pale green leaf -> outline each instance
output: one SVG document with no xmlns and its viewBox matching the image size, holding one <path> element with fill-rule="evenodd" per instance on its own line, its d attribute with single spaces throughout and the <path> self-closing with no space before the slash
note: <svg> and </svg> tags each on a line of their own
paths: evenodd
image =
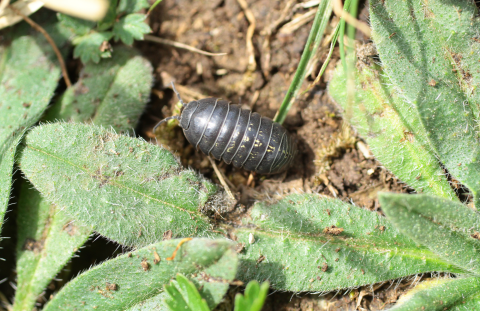
<svg viewBox="0 0 480 311">
<path fill-rule="evenodd" d="M 252 223 L 256 228 L 237 229 L 236 233 L 239 243 L 243 243 L 244 247 L 241 256 L 238 278 L 245 282 L 252 280 L 269 280 L 272 287 L 279 290 L 300 291 L 329 291 L 381 282 L 414 274 L 433 271 L 465 272 L 440 258 L 425 247 L 418 246 L 414 241 L 398 231 L 388 220 L 376 213 L 336 200 L 313 195 L 289 195 L 275 204 L 257 203 L 251 211 Z"/>
<path fill-rule="evenodd" d="M 184 276 L 180 274 L 176 275 L 176 280 L 172 280 L 169 285 L 164 285 L 164 291 L 168 294 L 165 300 L 166 304 L 171 311 L 211 311 L 207 303 L 201 296 L 194 284 L 190 281 Z"/>
<path fill-rule="evenodd" d="M 463 40 L 477 47 L 477 43 L 472 41 L 470 27 L 474 27 L 475 9 L 463 12 L 455 3 L 442 1 L 417 1 L 375 0 L 370 2 L 370 16 L 373 29 L 372 36 L 377 46 L 384 69 L 407 103 L 411 105 L 412 113 L 418 114 L 425 129 L 430 144 L 442 163 L 453 177 L 468 187 L 474 195 L 475 204 L 479 205 L 480 177 L 480 139 L 478 129 L 478 117 L 474 113 L 479 109 L 470 107 L 467 95 L 459 82 L 455 63 L 449 50 L 449 40 L 456 36 L 455 41 Z M 437 30 L 435 19 L 441 19 L 445 16 L 458 15 L 460 22 L 449 26 L 457 28 L 446 38 L 446 32 Z M 442 3 L 441 12 L 434 14 L 431 8 Z M 475 3 L 470 3 L 471 8 Z"/>
<path fill-rule="evenodd" d="M 235 307 L 234 311 L 261 311 L 262 308 L 268 293 L 269 287 L 269 283 L 265 282 L 260 286 L 257 281 L 253 280 L 248 283 L 246 287 L 244 295 L 240 294 L 241 293 L 236 294 L 235 301 Z"/>
<path fill-rule="evenodd" d="M 437 32 L 436 40 L 441 41 L 442 46 L 444 47 L 445 55 L 453 66 L 454 72 L 464 94 L 466 94 L 468 101 L 461 104 L 468 105 L 472 110 L 476 123 L 480 125 L 480 92 L 478 91 L 480 87 L 480 64 L 478 54 L 480 50 L 480 22 L 478 9 L 474 3 L 469 1 L 450 1 L 432 0 L 424 3 L 424 8 L 430 13 L 434 15 L 428 19 L 430 27 L 435 29 Z M 440 17 L 435 19 L 433 16 Z"/>
<path fill-rule="evenodd" d="M 405 295 L 401 297 L 395 306 L 388 311 L 442 311 L 447 310 L 451 311 L 470 310 L 477 310 L 480 306 L 480 278 L 469 277 L 449 280 L 443 279 L 429 281 L 421 283 Z"/>
<path fill-rule="evenodd" d="M 388 193 L 380 193 L 379 198 L 383 210 L 391 222 L 397 227 L 399 231 L 410 237 L 418 243 L 427 247 L 441 258 L 467 271 L 480 275 L 480 265 L 479 261 L 480 253 L 480 215 L 463 204 L 428 195 L 412 195 Z"/>
<path fill-rule="evenodd" d="M 112 58 L 104 60 L 100 64 L 87 63 L 82 71 L 78 80 L 72 87 L 68 89 L 49 111 L 46 119 L 51 121 L 58 120 L 81 122 L 91 122 L 97 125 L 112 126 L 117 132 L 125 132 L 132 131 L 136 126 L 139 118 L 149 100 L 151 86 L 153 82 L 152 65 L 134 49 L 127 47 L 117 47 Z"/>
<path fill-rule="evenodd" d="M 329 93 L 344 110 L 344 115 L 366 141 L 377 159 L 398 178 L 419 192 L 425 192 L 454 200 L 458 200 L 446 178 L 443 170 L 436 156 L 429 144 L 427 134 L 415 109 L 405 101 L 403 97 L 395 91 L 390 80 L 379 67 L 373 64 L 369 67 L 360 59 L 354 74 L 356 81 L 354 104 L 348 105 L 347 81 L 342 64 L 338 65 L 329 86 Z"/>
<path fill-rule="evenodd" d="M 223 296 L 228 288 L 228 283 L 233 280 L 237 267 L 237 256 L 231 242 L 224 240 L 193 239 L 182 245 L 173 261 L 164 259 L 171 256 L 180 240 L 170 240 L 151 245 L 127 255 L 123 255 L 105 262 L 85 272 L 67 284 L 45 307 L 43 311 L 84 309 L 110 310 L 153 310 L 143 308 L 150 298 L 163 295 L 163 285 L 168 283 L 178 272 L 193 280 L 197 288 L 203 288 L 200 292 L 202 296 L 212 308 L 220 301 L 218 294 Z M 165 305 L 159 304 L 156 310 L 168 310 Z"/>
<path fill-rule="evenodd" d="M 197 175 L 194 171 L 183 169 L 171 153 L 164 149 L 139 139 L 124 136 L 99 127 L 82 124 L 57 123 L 37 127 L 26 136 L 26 145 L 20 160 L 20 167 L 27 177 L 49 202 L 56 204 L 75 219 L 86 225 L 91 226 L 99 233 L 122 244 L 140 246 L 161 240 L 164 232 L 172 230 L 174 236 L 197 236 L 207 234 L 210 228 L 208 220 L 199 210 L 216 190 L 215 186 Z"/>
</svg>

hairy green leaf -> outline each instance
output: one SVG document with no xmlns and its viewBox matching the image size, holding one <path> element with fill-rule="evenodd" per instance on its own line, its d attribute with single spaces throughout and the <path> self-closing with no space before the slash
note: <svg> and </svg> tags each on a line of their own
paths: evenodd
<svg viewBox="0 0 480 311">
<path fill-rule="evenodd" d="M 179 274 L 176 276 L 176 280 L 172 280 L 169 284 L 164 285 L 164 291 L 168 294 L 165 299 L 165 303 L 171 311 L 210 311 L 207 302 L 201 296 L 194 284 L 188 280 L 185 276 Z"/>
<path fill-rule="evenodd" d="M 120 13 L 125 13 L 129 14 L 131 13 L 135 13 L 145 8 L 148 8 L 150 5 L 148 1 L 149 0 L 120 0 L 120 1 L 117 8 L 117 12 Z"/>
<path fill-rule="evenodd" d="M 468 105 L 468 99 L 459 82 L 454 61 L 447 42 L 453 38 L 470 42 L 478 50 L 478 43 L 472 40 L 469 29 L 475 17 L 472 10 L 465 12 L 459 12 L 458 7 L 451 1 L 415 1 L 375 0 L 370 2 L 371 21 L 373 28 L 372 36 L 377 46 L 385 71 L 415 112 L 419 115 L 430 143 L 440 160 L 451 174 L 470 189 L 475 197 L 475 204 L 479 204 L 480 178 L 480 143 L 477 118 L 473 112 L 477 110 Z M 435 19 L 443 19 L 443 15 L 450 15 L 467 14 L 466 21 L 455 24 L 457 27 L 445 38 L 445 31 L 437 31 Z M 442 4 L 441 11 L 434 14 L 430 8 Z"/>
<path fill-rule="evenodd" d="M 446 178 L 435 153 L 431 151 L 426 132 L 416 111 L 395 91 L 389 78 L 385 76 L 382 70 L 368 60 L 359 60 L 355 73 L 356 83 L 354 104 L 349 106 L 347 98 L 347 79 L 341 63 L 336 69 L 329 86 L 329 92 L 345 111 L 344 115 L 348 118 L 350 122 L 366 140 L 372 151 L 380 162 L 400 179 L 419 192 L 429 193 L 454 200 L 458 200 Z"/>
<path fill-rule="evenodd" d="M 69 29 L 76 35 L 82 36 L 86 35 L 94 28 L 95 24 L 95 22 L 82 19 L 59 13 L 58 12 L 57 17 L 62 27 L 68 28 Z"/>
<path fill-rule="evenodd" d="M 412 195 L 388 193 L 381 193 L 379 199 L 383 210 L 392 223 L 403 233 L 410 237 L 418 243 L 426 246 L 440 257 L 453 264 L 471 273 L 480 274 L 480 265 L 478 261 L 480 253 L 480 215 L 462 204 L 429 195 Z"/>
<path fill-rule="evenodd" d="M 272 288 L 293 291 L 327 291 L 359 286 L 380 282 L 418 273 L 434 271 L 465 272 L 445 261 L 424 247 L 420 247 L 412 240 L 395 229 L 387 219 L 377 214 L 340 201 L 313 195 L 291 195 L 272 205 L 257 203 L 251 211 L 252 223 L 256 228 L 237 229 L 236 234 L 239 242 L 244 245 L 238 274 L 238 278 L 245 282 L 249 280 L 270 280 Z"/>
<path fill-rule="evenodd" d="M 112 37 L 114 33 L 108 32 L 95 32 L 93 31 L 88 34 L 74 38 L 72 42 L 75 46 L 74 53 L 74 58 L 80 58 L 83 63 L 86 63 L 91 60 L 95 63 L 99 62 L 102 56 L 102 52 L 101 47 L 104 41 L 109 41 Z"/>
<path fill-rule="evenodd" d="M 64 265 L 69 261 L 72 256 L 84 243 L 90 234 L 91 229 L 79 226 L 61 210 L 54 205 L 47 203 L 29 183 L 24 182 L 21 186 L 18 208 L 17 224 L 18 226 L 17 247 L 16 253 L 17 257 L 17 288 L 13 310 L 33 310 L 38 297 Z"/>
<path fill-rule="evenodd" d="M 20 27 L 15 27 L 4 36 L 11 41 L 9 46 L 0 46 L 0 183 L 0 229 L 8 204 L 12 180 L 12 172 L 16 147 L 24 132 L 40 118 L 54 93 L 60 74 L 60 70 L 54 53 L 50 45 L 40 32 L 30 36 Z M 57 45 L 65 43 L 65 38 L 53 32 Z"/>
<path fill-rule="evenodd" d="M 145 24 L 145 18 L 146 18 L 144 14 L 130 14 L 124 17 L 123 17 L 117 22 L 115 24 L 113 28 L 114 38 L 116 41 L 120 40 L 126 44 L 129 45 L 133 44 L 134 39 L 143 40 L 143 35 L 152 31 L 146 22 Z"/>
<path fill-rule="evenodd" d="M 126 132 L 135 128 L 139 118 L 150 96 L 150 89 L 153 81 L 152 68 L 151 64 L 134 49 L 127 47 L 117 47 L 114 56 L 110 59 L 105 60 L 98 64 L 87 63 L 80 75 L 79 80 L 70 88 L 64 94 L 49 111 L 46 119 L 52 121 L 59 119 L 66 121 L 83 122 L 91 122 L 97 125 L 112 126 L 117 132 Z"/>
<path fill-rule="evenodd" d="M 424 6 L 428 13 L 439 18 L 429 18 L 430 25 L 438 31 L 438 35 L 437 39 L 441 40 L 444 50 L 445 56 L 454 67 L 453 71 L 464 93 L 466 94 L 468 101 L 461 104 L 468 105 L 471 109 L 473 113 L 475 121 L 480 125 L 480 94 L 479 90 L 480 84 L 480 64 L 478 54 L 480 50 L 480 20 L 478 14 L 478 10 L 474 2 L 466 1 L 443 1 L 436 0 L 426 2 Z"/>
<path fill-rule="evenodd" d="M 232 243 L 226 240 L 193 239 L 180 247 L 173 262 L 164 259 L 170 257 L 178 245 L 179 240 L 170 240 L 151 245 L 127 255 L 123 255 L 103 263 L 82 274 L 64 287 L 46 306 L 43 310 L 47 311 L 56 310 L 94 309 L 103 310 L 153 310 L 142 308 L 147 304 L 149 299 L 163 295 L 163 285 L 168 283 L 177 273 L 183 274 L 193 281 L 208 304 L 212 308 L 219 302 L 228 288 L 228 283 L 234 279 L 238 263 L 236 252 L 232 247 Z M 158 304 L 156 310 L 168 310 L 165 305 Z"/>
<path fill-rule="evenodd" d="M 246 287 L 244 295 L 239 294 L 241 293 L 236 294 L 235 299 L 235 307 L 234 311 L 261 311 L 262 308 L 268 293 L 269 287 L 269 283 L 265 282 L 260 286 L 257 281 L 253 280 L 248 283 Z"/>
<path fill-rule="evenodd" d="M 181 167 L 171 153 L 164 149 L 141 140 L 117 134 L 99 127 L 80 124 L 57 123 L 37 127 L 27 135 L 25 148 L 20 159 L 20 166 L 25 175 L 48 200 L 62 208 L 76 220 L 93 228 L 99 233 L 122 244 L 140 246 L 161 240 L 164 232 L 172 230 L 174 236 L 206 235 L 210 227 L 208 220 L 199 210 L 217 189 L 214 185 L 200 177 L 193 170 L 186 170 Z"/>
<path fill-rule="evenodd" d="M 441 279 L 428 282 L 424 282 L 418 285 L 412 290 L 404 296 L 400 298 L 396 305 L 388 311 L 441 311 L 448 310 L 452 311 L 469 310 L 478 310 L 480 294 L 480 278 L 470 277 L 450 280 Z"/>
</svg>

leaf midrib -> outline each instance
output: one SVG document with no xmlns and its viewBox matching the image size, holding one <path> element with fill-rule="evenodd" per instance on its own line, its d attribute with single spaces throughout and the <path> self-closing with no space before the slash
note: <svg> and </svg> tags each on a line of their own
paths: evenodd
<svg viewBox="0 0 480 311">
<path fill-rule="evenodd" d="M 260 229 L 256 229 L 254 230 L 246 228 L 242 228 L 240 231 L 250 232 L 250 230 L 258 232 L 272 238 L 277 238 L 284 235 L 290 233 L 288 238 L 292 240 L 297 241 L 317 243 L 329 243 L 345 246 L 349 248 L 360 250 L 366 250 L 368 254 L 370 250 L 374 250 L 376 255 L 383 253 L 389 252 L 392 254 L 397 255 L 401 257 L 408 257 L 413 259 L 422 260 L 429 260 L 447 266 L 459 268 L 462 272 L 466 272 L 462 268 L 443 260 L 430 251 L 426 249 L 427 253 L 422 253 L 414 250 L 410 248 L 401 248 L 402 251 L 398 251 L 394 249 L 389 249 L 381 248 L 377 246 L 373 247 L 369 247 L 368 243 L 364 243 L 367 245 L 354 245 L 350 244 L 346 246 L 344 241 L 338 238 L 327 239 L 329 237 L 323 237 L 328 241 L 323 242 L 313 238 L 307 235 L 303 235 L 298 233 L 289 231 L 280 233 L 275 231 L 267 231 Z M 402 245 L 396 245 L 398 249 Z M 434 254 L 434 257 L 430 256 Z"/>
<path fill-rule="evenodd" d="M 195 211 L 190 211 L 171 203 L 163 201 L 155 197 L 150 196 L 125 185 L 117 182 L 109 178 L 106 183 L 107 185 L 116 186 L 116 187 L 130 191 L 146 198 L 157 202 L 177 209 L 184 212 L 203 218 L 203 215 Z M 54 155 L 44 150 L 35 148 L 30 145 L 26 145 L 26 147 L 37 152 L 42 153 L 53 158 L 68 164 L 86 173 L 93 178 L 94 174 L 80 166 L 77 165 L 67 160 Z"/>
</svg>

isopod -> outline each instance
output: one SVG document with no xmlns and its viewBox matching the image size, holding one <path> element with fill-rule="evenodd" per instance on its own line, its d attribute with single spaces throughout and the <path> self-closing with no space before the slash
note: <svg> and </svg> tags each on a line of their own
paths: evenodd
<svg viewBox="0 0 480 311">
<path fill-rule="evenodd" d="M 154 127 L 153 132 L 162 123 L 172 119 L 177 119 L 189 143 L 201 150 L 204 154 L 213 156 L 217 160 L 221 159 L 228 164 L 232 163 L 235 167 L 263 174 L 275 174 L 285 171 L 291 164 L 296 154 L 296 144 L 292 136 L 280 124 L 247 109 L 243 109 L 238 105 L 216 98 L 207 98 L 199 100 L 195 100 L 185 104 L 172 83 L 172 88 L 183 107 L 180 115 L 166 118 L 161 121 Z"/>
</svg>

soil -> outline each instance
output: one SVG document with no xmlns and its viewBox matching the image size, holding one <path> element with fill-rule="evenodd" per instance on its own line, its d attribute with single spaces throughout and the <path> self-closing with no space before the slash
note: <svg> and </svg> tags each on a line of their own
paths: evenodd
<svg viewBox="0 0 480 311">
<path fill-rule="evenodd" d="M 177 99 L 170 87 L 172 80 L 185 102 L 206 97 L 216 97 L 230 100 L 270 118 L 274 117 L 289 87 L 298 64 L 313 21 L 315 6 L 311 7 L 294 0 L 283 1 L 263 0 L 224 0 L 202 1 L 179 0 L 162 2 L 151 14 L 149 22 L 155 36 L 177 41 L 195 48 L 213 53 L 228 53 L 222 56 L 207 56 L 194 52 L 149 42 L 140 42 L 136 45 L 153 64 L 156 76 L 152 100 L 142 118 L 138 131 L 143 137 L 159 143 L 178 155 L 184 165 L 192 167 L 219 184 L 218 179 L 207 157 L 187 143 L 180 128 L 173 125 L 162 125 L 155 136 L 151 129 L 160 119 L 179 114 Z M 329 96 L 327 90 L 328 81 L 339 58 L 338 48 L 319 83 L 311 86 L 327 55 L 329 46 L 328 40 L 321 48 L 302 88 L 303 94 L 296 100 L 283 125 L 292 133 L 299 142 L 297 164 L 283 175 L 266 177 L 254 174 L 217 162 L 218 167 L 245 208 L 237 208 L 229 217 L 241 219 L 256 200 L 293 193 L 317 193 L 338 198 L 371 210 L 379 210 L 377 191 L 408 192 L 407 188 L 375 160 L 364 141 L 342 120 L 342 113 Z M 285 292 L 271 294 L 263 310 L 381 310 L 394 303 L 403 290 L 412 285 L 411 281 L 397 282 L 395 286 L 381 284 L 341 293 L 318 295 L 301 295 Z M 333 16 L 325 32 L 328 39 L 339 20 Z M 228 310 L 235 293 L 242 289 L 231 289 L 231 297 L 217 310 Z M 369 39 L 358 33 L 358 45 L 368 48 Z M 367 6 L 363 4 L 359 19 L 368 20 Z M 249 27 L 254 28 L 253 36 L 249 37 Z"/>
</svg>

